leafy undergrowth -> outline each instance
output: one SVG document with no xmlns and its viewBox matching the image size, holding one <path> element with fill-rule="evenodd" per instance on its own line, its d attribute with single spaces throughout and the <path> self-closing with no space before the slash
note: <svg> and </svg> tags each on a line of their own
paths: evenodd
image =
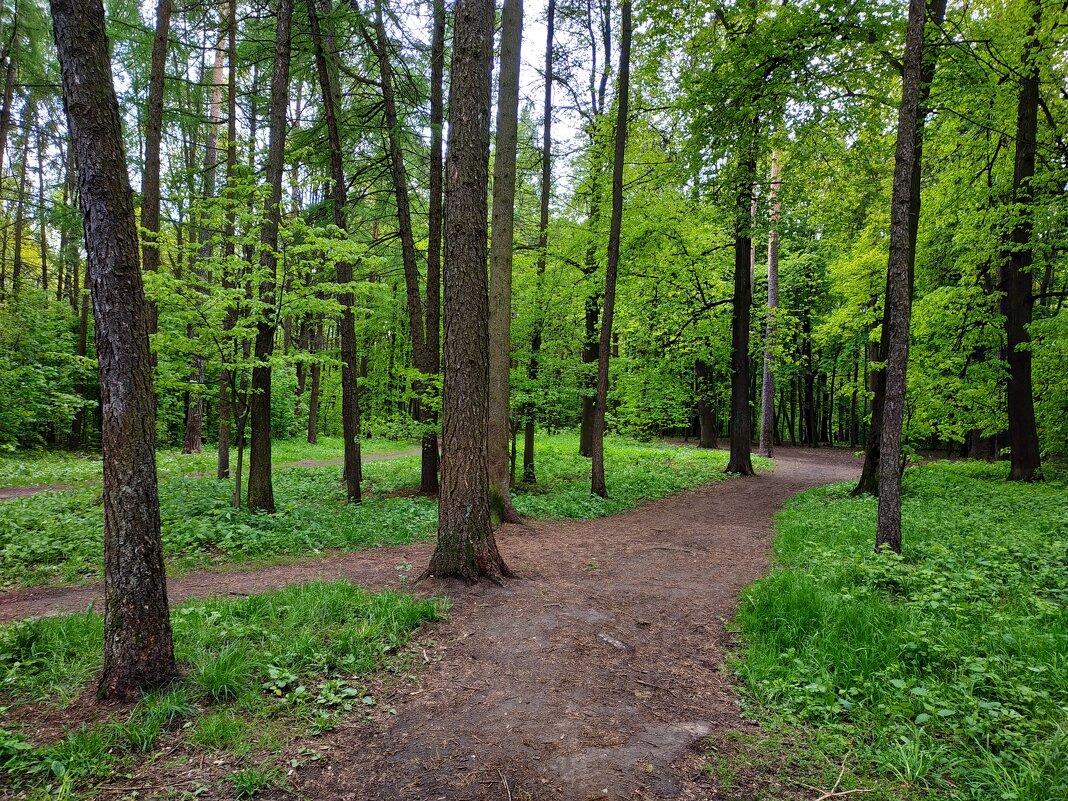
<svg viewBox="0 0 1068 801">
<path fill-rule="evenodd" d="M 86 481 L 100 481 L 102 474 L 102 461 L 99 453 L 38 449 L 0 453 L 0 487 L 28 486 L 42 484 L 71 484 Z M 317 444 L 309 445 L 304 438 L 277 440 L 272 444 L 272 460 L 276 465 L 303 460 L 330 460 L 343 458 L 343 443 L 341 437 L 320 437 Z M 181 448 L 161 447 L 157 450 L 157 470 L 160 478 L 180 477 L 187 474 L 214 473 L 217 463 L 217 450 L 208 444 L 200 454 L 182 454 Z M 418 443 L 375 438 L 361 441 L 362 454 L 368 455 L 409 450 L 416 447 Z M 231 449 L 231 464 L 236 464 L 236 449 Z"/>
<path fill-rule="evenodd" d="M 801 494 L 780 513 L 777 555 L 782 567 L 747 590 L 737 619 L 746 645 L 736 667 L 755 711 L 781 732 L 790 732 L 817 758 L 835 754 L 878 784 L 896 786 L 895 797 L 1053 801 L 1068 798 L 1068 492 L 1062 475 L 1034 485 L 1005 482 L 1005 465 L 941 462 L 907 471 L 905 480 L 904 553 L 900 558 L 872 553 L 877 500 L 849 498 L 850 485 L 834 485 Z"/>
<path fill-rule="evenodd" d="M 177 752 L 180 764 L 192 765 L 191 754 L 210 753 L 215 776 L 227 785 L 221 794 L 247 798 L 280 782 L 284 775 L 278 762 L 288 743 L 298 736 L 322 734 L 336 727 L 345 715 L 358 718 L 389 714 L 373 693 L 387 680 L 408 675 L 412 659 L 404 647 L 423 624 L 441 618 L 445 604 L 390 592 L 372 594 L 345 581 L 312 583 L 244 598 L 187 602 L 172 612 L 177 659 L 184 675 L 171 686 L 143 698 L 136 706 L 108 714 L 90 706 L 97 719 L 85 720 L 85 705 L 68 706 L 78 696 L 92 691 L 90 684 L 102 662 L 102 621 L 98 615 L 84 614 L 32 620 L 0 627 L 0 787 L 16 788 L 34 798 L 68 798 L 110 780 L 128 784 L 141 766 L 156 763 L 165 774 L 168 758 Z M 62 722 L 39 726 L 49 709 L 61 716 Z"/>
<path fill-rule="evenodd" d="M 351 551 L 382 545 L 398 545 L 432 537 L 437 521 L 436 501 L 416 495 L 419 483 L 418 456 L 364 464 L 366 500 L 358 505 L 347 504 L 340 483 L 340 467 L 298 468 L 277 471 L 273 477 L 277 511 L 274 515 L 254 514 L 230 506 L 231 481 L 179 477 L 159 482 L 164 548 L 171 570 L 184 571 L 212 563 L 289 558 L 335 549 Z M 606 469 L 610 499 L 602 499 L 589 493 L 589 461 L 578 455 L 576 436 L 540 437 L 537 457 L 539 483 L 517 491 L 514 504 L 520 513 L 535 518 L 551 517 L 590 518 L 603 516 L 723 477 L 726 453 L 637 442 L 610 438 L 606 444 Z M 102 568 L 102 516 L 100 488 L 93 486 L 71 491 L 50 493 L 0 502 L 0 529 L 6 533 L 0 548 L 0 586 L 31 585 L 60 581 L 69 583 L 99 578 Z"/>
</svg>

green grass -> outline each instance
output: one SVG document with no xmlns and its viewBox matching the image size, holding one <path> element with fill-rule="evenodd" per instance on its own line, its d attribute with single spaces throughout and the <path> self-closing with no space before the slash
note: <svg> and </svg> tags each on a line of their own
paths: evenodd
<svg viewBox="0 0 1068 801">
<path fill-rule="evenodd" d="M 372 594 L 346 582 L 313 583 L 240 599 L 191 601 L 172 612 L 176 654 L 186 676 L 172 686 L 147 696 L 117 718 L 74 725 L 50 741 L 31 743 L 16 724 L 5 722 L 5 712 L 25 702 L 64 706 L 85 689 L 102 662 L 102 624 L 99 615 L 86 614 L 31 620 L 0 627 L 0 783 L 85 791 L 104 780 L 131 770 L 164 748 L 184 744 L 193 748 L 230 754 L 228 763 L 236 767 L 227 780 L 233 793 L 246 798 L 280 782 L 282 774 L 274 763 L 292 737 L 328 730 L 341 715 L 367 709 L 376 703 L 366 687 L 377 677 L 406 672 L 409 662 L 401 650 L 422 624 L 439 618 L 444 608 L 440 601 L 422 601 L 391 592 Z"/>
<path fill-rule="evenodd" d="M 397 545 L 431 537 L 436 526 L 437 504 L 432 498 L 392 496 L 419 488 L 418 456 L 364 464 L 366 501 L 357 505 L 346 504 L 340 481 L 341 467 L 295 468 L 275 472 L 276 515 L 253 514 L 230 506 L 232 482 L 182 477 L 160 480 L 160 493 L 164 548 L 171 571 L 180 572 L 215 563 L 293 558 L 335 549 L 354 551 L 381 545 Z M 589 493 L 589 460 L 578 455 L 576 436 L 540 436 L 537 457 L 539 483 L 529 488 L 519 487 L 514 500 L 519 513 L 534 518 L 590 518 L 603 516 L 723 477 L 726 454 L 610 438 L 606 444 L 606 469 L 610 499 L 602 499 Z M 99 486 L 0 502 L 0 528 L 6 535 L 0 546 L 0 587 L 92 580 L 101 576 L 103 523 Z"/>
<path fill-rule="evenodd" d="M 99 481 L 102 476 L 102 461 L 99 453 L 73 452 L 58 450 L 35 449 L 26 451 L 0 452 L 0 487 L 27 486 L 41 484 L 74 484 L 86 481 Z M 325 461 L 343 458 L 343 444 L 340 437 L 320 437 L 316 445 L 309 445 L 304 438 L 277 440 L 272 444 L 272 460 L 276 465 L 305 460 Z M 189 474 L 213 473 L 217 465 L 217 450 L 210 444 L 206 444 L 201 454 L 182 454 L 180 447 L 162 447 L 157 450 L 157 469 L 161 479 L 179 477 Z M 417 447 L 417 443 L 376 438 L 361 441 L 361 451 L 366 456 L 409 450 Z M 236 464 L 236 449 L 231 449 L 231 465 Z"/>
<path fill-rule="evenodd" d="M 780 730 L 819 732 L 822 752 L 852 752 L 861 771 L 899 790 L 898 797 L 1050 801 L 1068 798 L 1068 490 L 1061 476 L 1033 485 L 1004 482 L 1005 465 L 942 462 L 907 471 L 904 486 L 904 553 L 900 558 L 872 553 L 877 500 L 849 498 L 849 485 L 834 485 L 804 493 L 789 503 L 778 519 L 777 554 L 781 567 L 746 591 L 737 619 L 746 645 L 736 667 L 753 707 Z"/>
</svg>

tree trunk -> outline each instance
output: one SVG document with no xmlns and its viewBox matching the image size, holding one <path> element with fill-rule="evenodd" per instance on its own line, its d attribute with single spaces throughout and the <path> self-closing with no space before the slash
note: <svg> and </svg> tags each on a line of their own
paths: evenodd
<svg viewBox="0 0 1068 801">
<path fill-rule="evenodd" d="M 101 396 L 105 559 L 104 664 L 97 692 L 100 699 L 137 699 L 142 691 L 159 687 L 177 676 L 171 632 L 161 536 L 155 460 L 155 416 L 149 348 L 148 318 L 140 271 L 137 229 L 122 140 L 121 122 L 113 83 L 103 7 L 99 1 L 52 0 L 51 7 L 72 145 L 75 151 L 93 302 Z"/>
<path fill-rule="evenodd" d="M 236 0 L 228 0 L 227 17 L 227 87 L 228 118 L 227 137 L 226 186 L 224 191 L 232 193 L 234 177 L 237 162 L 236 133 Z M 231 422 L 237 398 L 231 397 L 233 376 L 232 369 L 224 363 L 220 369 L 219 386 L 219 421 L 217 478 L 224 479 L 229 476 L 229 459 Z M 223 250 L 228 264 L 235 252 L 236 209 L 233 204 L 227 204 Z M 237 323 L 237 309 L 231 306 L 224 317 L 223 330 L 228 333 Z M 224 272 L 223 286 L 231 289 L 233 283 Z M 234 496 L 239 504 L 241 495 L 239 489 Z"/>
<path fill-rule="evenodd" d="M 43 135 L 42 126 L 38 125 L 36 129 L 35 143 L 37 150 L 38 208 L 40 239 L 40 253 L 42 288 L 47 291 L 49 287 L 48 260 L 48 246 L 47 227 L 45 211 L 46 193 L 45 184 L 44 157 L 48 147 Z"/>
<path fill-rule="evenodd" d="M 144 170 L 142 177 L 142 204 L 141 215 L 143 267 L 146 272 L 157 272 L 160 264 L 160 251 L 158 241 L 160 226 L 160 192 L 162 120 L 164 104 L 165 72 L 171 12 L 171 0 L 158 0 L 156 11 L 156 24 L 152 47 L 146 129 Z M 149 332 L 154 335 L 158 328 L 158 314 L 155 303 L 149 303 Z M 155 366 L 155 355 L 151 358 Z"/>
<path fill-rule="evenodd" d="M 628 127 L 629 100 L 630 58 L 632 32 L 631 13 L 631 0 L 623 0 L 621 8 L 622 15 L 619 70 L 617 82 L 617 106 L 612 181 L 612 207 L 607 252 L 604 303 L 601 323 L 595 405 L 593 422 L 591 492 L 602 497 L 607 497 L 604 466 L 604 437 L 613 323 L 623 210 L 623 178 Z"/>
<path fill-rule="evenodd" d="M 887 284 L 888 323 L 884 399 L 878 475 L 879 485 L 878 520 L 875 545 L 877 552 L 885 548 L 901 553 L 901 442 L 906 394 L 906 378 L 911 314 L 912 282 L 920 201 L 919 197 L 924 113 L 922 108 L 928 94 L 923 87 L 933 78 L 934 58 L 929 51 L 925 59 L 925 23 L 928 12 L 936 24 L 940 24 L 945 12 L 945 0 L 935 0 L 928 10 L 923 0 L 911 0 L 903 62 L 903 85 L 898 131 L 891 213 L 890 250 Z"/>
<path fill-rule="evenodd" d="M 695 363 L 695 372 L 697 395 L 697 406 L 700 430 L 698 447 L 713 449 L 717 447 L 717 434 L 715 416 L 712 399 L 713 367 L 703 360 L 699 359 Z"/>
<path fill-rule="evenodd" d="M 343 474 L 348 498 L 353 502 L 361 501 L 360 414 L 358 397 L 356 341 L 352 291 L 345 289 L 340 293 L 341 317 L 339 323 L 339 333 L 342 367 L 342 421 L 344 452 Z M 327 128 L 330 154 L 334 224 L 342 231 L 348 230 L 345 212 L 348 203 L 343 161 L 343 153 L 337 116 L 340 96 L 335 80 L 336 64 L 327 61 L 336 58 L 333 49 L 328 53 L 324 45 L 315 0 L 309 0 L 307 7 L 315 54 L 316 66 L 323 99 L 323 110 Z M 336 265 L 338 283 L 345 286 L 353 281 L 352 264 L 343 260 Z"/>
<path fill-rule="evenodd" d="M 511 327 L 511 299 L 520 59 L 523 15 L 522 0 L 504 0 L 502 11 L 500 64 L 493 180 L 493 202 L 490 259 L 489 311 L 488 322 L 489 350 L 488 356 L 489 374 L 487 432 L 490 510 L 494 522 L 519 522 L 520 518 L 513 507 L 510 494 L 508 446 L 510 401 Z"/>
<path fill-rule="evenodd" d="M 1001 305 L 1005 319 L 1006 347 L 1009 372 L 1007 395 L 1008 403 L 1008 434 L 1010 453 L 1009 480 L 1032 481 L 1040 477 L 1040 453 L 1034 406 L 1029 326 L 1033 315 L 1033 285 L 1032 204 L 1034 191 L 1031 185 L 1035 170 L 1037 117 L 1039 101 L 1039 69 L 1035 59 L 1039 46 L 1037 33 L 1041 20 L 1041 6 L 1036 2 L 1023 56 L 1017 110 L 1017 129 L 1014 164 L 1013 195 L 1015 224 L 1010 235 L 1010 253 L 1004 258 L 998 288 L 1004 293 Z"/>
<path fill-rule="evenodd" d="M 426 574 L 475 581 L 484 576 L 497 581 L 511 573 L 498 551 L 490 519 L 486 440 L 488 372 L 488 314 L 486 242 L 490 104 L 494 17 L 494 0 L 456 0 L 449 111 L 450 117 L 445 196 L 443 451 L 438 540 Z"/>
<path fill-rule="evenodd" d="M 540 188 L 538 253 L 536 272 L 539 294 L 547 264 L 547 252 L 552 173 L 552 116 L 553 52 L 556 0 L 549 0 L 547 8 L 547 26 L 544 85 L 541 179 Z M 530 484 L 536 483 L 535 448 L 535 405 L 529 401 L 525 407 L 523 465 L 522 482 Z M 539 355 L 542 339 L 542 324 L 541 313 L 537 310 L 531 342 L 531 355 L 528 367 L 528 377 L 532 383 L 537 379 Z M 580 454 L 589 455 L 588 448 L 584 449 L 580 441 Z M 584 423 L 582 430 L 584 437 L 588 430 Z M 588 399 L 583 398 L 584 411 Z"/>
<path fill-rule="evenodd" d="M 775 424 L 775 384 L 774 345 L 776 334 L 776 317 L 779 300 L 778 275 L 779 245 L 778 225 L 780 213 L 779 191 L 781 186 L 779 153 L 775 151 L 772 156 L 770 191 L 770 202 L 771 226 L 769 231 L 767 268 L 768 272 L 768 308 L 765 337 L 762 382 L 760 436 L 759 449 L 761 454 L 768 458 L 773 457 Z"/>
<path fill-rule="evenodd" d="M 310 382 L 308 408 L 307 435 L 307 443 L 317 445 L 318 417 L 320 396 L 321 362 L 316 360 L 311 363 L 310 370 Z M 315 324 L 313 328 L 310 353 L 319 353 L 323 348 L 321 324 Z"/>
<path fill-rule="evenodd" d="M 749 335 L 752 299 L 750 279 L 750 197 L 753 190 L 752 178 L 755 174 L 755 157 L 751 151 L 745 158 L 741 189 L 736 200 L 734 253 L 735 259 L 734 291 L 732 317 L 730 456 L 726 471 L 746 476 L 754 474 L 751 461 L 750 401 L 749 396 L 750 380 Z M 756 124 L 754 120 L 751 137 L 756 138 Z M 748 146 L 755 148 L 755 141 Z"/>
<path fill-rule="evenodd" d="M 19 179 L 13 233 L 13 265 L 11 287 L 13 297 L 19 294 L 23 269 L 23 241 L 25 233 L 25 209 L 27 181 L 29 146 L 30 139 L 28 131 L 24 135 L 21 157 L 18 170 Z"/>
<path fill-rule="evenodd" d="M 19 23 L 18 6 L 16 2 L 14 10 L 11 30 L 3 51 L 0 55 L 0 64 L 4 69 L 4 84 L 2 96 L 0 100 L 0 177 L 3 173 L 3 161 L 7 146 L 7 141 L 9 133 L 15 83 L 17 75 L 17 66 L 15 58 L 15 40 L 18 34 Z"/>
<path fill-rule="evenodd" d="M 251 438 L 249 451 L 248 504 L 249 510 L 273 512 L 275 508 L 271 467 L 271 358 L 273 353 L 276 327 L 277 254 L 282 181 L 283 175 L 291 41 L 292 0 L 278 0 L 273 74 L 272 78 L 267 171 L 269 194 L 261 237 L 262 248 L 260 260 L 262 275 L 259 291 L 264 310 L 256 326 L 255 351 L 256 364 L 253 368 L 250 405 Z"/>
</svg>

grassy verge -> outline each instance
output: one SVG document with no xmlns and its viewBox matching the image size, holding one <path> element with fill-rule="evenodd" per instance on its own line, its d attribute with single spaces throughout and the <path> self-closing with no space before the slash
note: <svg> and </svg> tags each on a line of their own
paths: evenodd
<svg viewBox="0 0 1068 801">
<path fill-rule="evenodd" d="M 1062 475 L 1032 486 L 1004 482 L 1004 465 L 944 462 L 909 470 L 905 478 L 904 553 L 900 558 L 872 553 L 876 500 L 850 498 L 845 484 L 804 492 L 781 512 L 776 547 L 780 568 L 747 590 L 737 619 L 746 645 L 736 667 L 754 710 L 778 736 L 793 740 L 783 753 L 801 755 L 807 764 L 847 764 L 847 779 L 839 789 L 863 784 L 853 769 L 890 798 L 1013 799 L 1039 801 L 1068 798 L 1068 492 Z"/>
<path fill-rule="evenodd" d="M 279 759 L 294 737 L 329 732 L 346 716 L 365 717 L 391 713 L 378 707 L 377 689 L 386 676 L 406 675 L 410 660 L 403 647 L 422 624 L 440 618 L 443 604 L 392 593 L 371 594 L 344 581 L 306 584 L 246 598 L 188 602 L 172 612 L 177 657 L 186 675 L 169 688 L 146 696 L 131 709 L 91 708 L 97 719 L 86 722 L 84 707 L 62 711 L 88 687 L 102 662 L 102 621 L 98 615 L 84 614 L 33 620 L 0 627 L 0 786 L 19 788 L 38 798 L 67 798 L 109 781 L 137 785 L 138 772 L 150 764 L 156 790 L 166 786 L 170 769 L 190 772 L 193 755 L 211 755 L 201 786 L 219 782 L 223 794 L 243 799 L 284 781 Z"/>
<path fill-rule="evenodd" d="M 229 505 L 232 482 L 182 477 L 160 480 L 164 548 L 171 570 L 180 572 L 215 563 L 292 558 L 334 549 L 353 551 L 380 545 L 397 545 L 431 537 L 436 526 L 436 501 L 413 494 L 419 485 L 419 457 L 406 457 L 388 461 L 368 462 L 364 467 L 366 499 L 361 505 L 346 504 L 340 484 L 340 467 L 296 468 L 277 472 L 273 478 L 278 511 L 275 515 L 252 514 Z M 609 500 L 589 494 L 589 461 L 577 455 L 577 438 L 573 436 L 539 437 L 538 458 L 539 483 L 529 488 L 520 487 L 514 498 L 519 513 L 535 518 L 560 517 L 585 519 L 606 515 L 723 477 L 725 453 L 609 439 L 605 447 Z M 0 501 L 0 528 L 6 535 L 0 546 L 0 587 L 94 580 L 101 575 L 103 523 L 99 487 Z"/>
<path fill-rule="evenodd" d="M 103 473 L 100 453 L 90 453 L 40 449 L 7 453 L 0 452 L 0 487 L 27 486 L 41 484 L 71 484 L 86 481 L 99 481 Z M 182 477 L 188 474 L 213 473 L 217 465 L 217 451 L 208 443 L 201 454 L 182 454 L 180 447 L 160 447 L 157 452 L 157 467 L 160 478 Z M 330 460 L 343 458 L 343 443 L 340 437 L 320 437 L 318 444 L 310 445 L 302 438 L 276 440 L 272 447 L 272 460 L 276 465 L 303 460 Z M 409 450 L 418 446 L 415 442 L 389 440 L 376 438 L 361 442 L 362 453 L 366 456 Z M 231 464 L 236 464 L 236 449 L 231 449 Z"/>
</svg>

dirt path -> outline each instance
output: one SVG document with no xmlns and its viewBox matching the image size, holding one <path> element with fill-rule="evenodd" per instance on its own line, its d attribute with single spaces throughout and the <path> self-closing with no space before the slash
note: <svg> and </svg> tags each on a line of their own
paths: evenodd
<svg viewBox="0 0 1068 801">
<path fill-rule="evenodd" d="M 327 739 L 329 758 L 299 771 L 289 778 L 299 797 L 333 799 L 561 800 L 714 798 L 717 790 L 701 776 L 700 739 L 714 732 L 753 729 L 740 715 L 731 678 L 722 664 L 730 641 L 724 623 L 733 615 L 739 591 L 769 569 L 773 514 L 788 497 L 807 487 L 856 477 L 860 463 L 843 452 L 783 449 L 774 472 L 750 479 L 725 481 L 599 521 L 535 523 L 531 528 L 510 527 L 501 539 L 501 551 L 524 578 L 501 586 L 424 582 L 420 594 L 447 594 L 455 604 L 449 620 L 432 631 L 435 642 L 416 681 L 387 702 L 398 710 L 383 726 L 340 729 Z M 371 550 L 342 558 L 241 572 L 199 573 L 171 582 L 172 597 L 254 592 L 318 577 L 342 577 L 373 587 L 397 587 L 399 566 L 406 558 L 419 570 L 429 557 L 429 545 Z M 84 607 L 98 591 L 88 589 L 27 591 L 0 595 L 0 619 Z"/>
<path fill-rule="evenodd" d="M 0 500 L 32 496 L 43 492 L 66 491 L 76 488 L 100 483 L 96 479 L 72 484 L 44 484 L 10 487 L 0 487 Z M 324 460 L 301 460 L 274 465 L 272 469 L 277 470 L 293 468 L 311 468 L 343 465 L 343 458 Z M 410 456 L 417 456 L 422 452 L 418 449 L 411 449 L 406 451 L 375 454 L 362 457 L 362 462 L 385 461 Z M 215 473 L 211 472 L 193 472 L 185 475 L 194 478 L 205 478 L 214 477 Z"/>
</svg>

